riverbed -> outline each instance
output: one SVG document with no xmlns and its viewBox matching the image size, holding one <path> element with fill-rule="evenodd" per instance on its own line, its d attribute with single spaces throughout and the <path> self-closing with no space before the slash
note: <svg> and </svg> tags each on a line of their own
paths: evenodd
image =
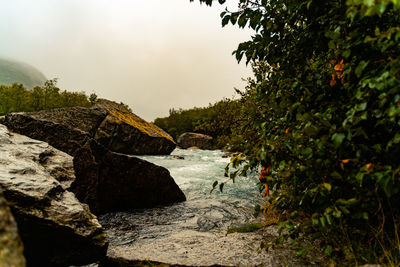
<svg viewBox="0 0 400 267">
<path fill-rule="evenodd" d="M 166 168 L 170 171 L 171 175 L 187 197 L 187 201 L 169 206 L 143 210 L 134 210 L 123 212 L 116 212 L 103 215 L 98 219 L 105 229 L 110 241 L 108 257 L 113 258 L 123 258 L 129 260 L 146 260 L 171 264 L 202 266 L 220 265 L 233 266 L 291 266 L 294 262 L 301 263 L 292 259 L 292 253 L 289 249 L 277 250 L 272 253 L 260 248 L 261 242 L 271 240 L 278 235 L 275 226 L 262 229 L 252 233 L 239 233 L 227 234 L 228 228 L 261 220 L 253 217 L 254 206 L 262 201 L 262 197 L 257 188 L 257 173 L 237 179 L 235 183 L 230 182 L 224 188 L 223 192 L 216 190 L 210 193 L 214 180 L 223 181 L 227 179 L 224 175 L 224 169 L 230 159 L 225 157 L 223 152 L 219 151 L 175 149 L 170 156 L 145 156 L 141 158 Z"/>
</svg>

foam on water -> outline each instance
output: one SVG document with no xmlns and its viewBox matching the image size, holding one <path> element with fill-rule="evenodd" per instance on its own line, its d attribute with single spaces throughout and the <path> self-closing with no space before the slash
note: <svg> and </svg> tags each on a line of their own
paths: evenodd
<svg viewBox="0 0 400 267">
<path fill-rule="evenodd" d="M 224 188 L 222 193 L 217 190 L 210 194 L 210 190 L 214 181 L 223 181 L 227 179 L 224 175 L 224 169 L 230 158 L 223 158 L 224 153 L 220 151 L 192 150 L 177 149 L 169 156 L 143 156 L 142 158 L 168 169 L 176 182 L 186 195 L 187 201 L 169 206 L 150 209 L 111 213 L 101 216 L 100 221 L 104 227 L 110 240 L 110 246 L 109 253 L 115 256 L 135 259 L 161 261 L 176 264 L 198 265 L 215 264 L 238 264 L 243 262 L 243 253 L 235 250 L 244 250 L 247 254 L 251 246 L 253 252 L 251 257 L 247 257 L 256 263 L 265 262 L 266 258 L 257 252 L 260 242 L 254 244 L 254 240 L 259 240 L 261 236 L 254 233 L 245 240 L 238 233 L 225 237 L 227 228 L 233 225 L 240 225 L 255 219 L 253 215 L 254 205 L 260 201 L 261 197 L 256 185 L 257 181 L 257 174 L 239 178 L 235 184 L 229 182 Z M 178 156 L 185 159 L 177 159 Z M 218 253 L 212 252 L 218 249 Z"/>
</svg>

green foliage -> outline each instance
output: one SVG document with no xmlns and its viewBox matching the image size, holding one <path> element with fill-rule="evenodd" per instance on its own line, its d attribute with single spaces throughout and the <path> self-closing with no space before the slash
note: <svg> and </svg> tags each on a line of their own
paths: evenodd
<svg viewBox="0 0 400 267">
<path fill-rule="evenodd" d="M 259 105 L 258 115 L 250 117 L 259 139 L 243 136 L 255 148 L 247 151 L 248 167 L 267 166 L 272 170 L 266 180 L 273 192 L 271 199 L 285 215 L 281 224 L 283 237 L 291 237 L 297 240 L 311 237 L 321 240 L 324 251 L 332 257 L 337 257 L 350 263 L 379 262 L 394 266 L 400 264 L 400 246 L 398 230 L 400 219 L 400 61 L 400 0 L 252 0 L 240 0 L 239 9 L 234 12 L 225 11 L 221 15 L 223 24 L 237 24 L 240 28 L 248 27 L 255 31 L 250 40 L 240 44 L 234 54 L 239 61 L 245 58 L 247 63 L 265 64 L 267 68 L 255 69 L 255 80 L 250 82 L 245 93 Z M 294 211 L 301 215 L 301 219 L 290 215 Z M 210 5 L 210 0 L 199 0 Z"/>
<path fill-rule="evenodd" d="M 31 90 L 27 89 L 21 84 L 14 83 L 12 86 L 0 85 L 0 115 L 4 115 L 13 112 L 37 111 L 39 110 L 57 108 L 78 106 L 89 107 L 96 101 L 97 97 L 94 93 L 91 96 L 91 102 L 84 92 L 73 92 L 61 91 L 57 86 L 57 79 L 56 79 L 46 81 L 42 87 L 36 86 Z"/>
<path fill-rule="evenodd" d="M 162 118 L 156 118 L 154 122 L 156 125 L 165 130 L 176 140 L 182 133 L 187 132 L 194 132 L 196 128 L 200 123 L 202 119 L 207 117 L 209 112 L 207 108 L 198 108 L 196 107 L 191 109 L 186 110 L 182 109 L 170 109 L 168 117 Z"/>
<path fill-rule="evenodd" d="M 263 227 L 262 224 L 247 224 L 247 225 L 236 227 L 230 228 L 227 230 L 227 234 L 236 233 L 241 233 L 254 232 L 262 228 Z"/>
<path fill-rule="evenodd" d="M 232 150 L 244 150 L 246 145 L 246 144 L 242 142 L 242 135 L 248 128 L 243 122 L 248 120 L 244 117 L 248 115 L 244 111 L 244 106 L 245 98 L 239 100 L 225 99 L 222 100 L 203 108 L 194 108 L 186 110 L 180 109 L 179 110 L 171 109 L 169 117 L 163 118 L 157 118 L 154 123 L 168 132 L 176 139 L 184 132 L 196 132 L 206 134 L 211 136 L 215 139 L 215 148 L 224 148 Z"/>
</svg>

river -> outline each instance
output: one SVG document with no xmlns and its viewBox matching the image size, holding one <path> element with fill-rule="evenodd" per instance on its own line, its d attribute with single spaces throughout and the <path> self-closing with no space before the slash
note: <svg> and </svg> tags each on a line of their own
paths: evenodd
<svg viewBox="0 0 400 267">
<path fill-rule="evenodd" d="M 187 197 L 187 201 L 169 206 L 143 210 L 135 210 L 124 212 L 116 212 L 103 215 L 98 219 L 105 229 L 110 241 L 108 256 L 116 258 L 120 257 L 131 260 L 149 260 L 163 263 L 201 266 L 214 265 L 247 266 L 261 265 L 266 266 L 285 266 L 288 262 L 288 251 L 270 254 L 260 249 L 260 245 L 263 240 L 274 238 L 277 234 L 276 227 L 264 229 L 254 233 L 236 233 L 227 235 L 226 232 L 229 227 L 246 224 L 255 220 L 253 213 L 255 204 L 259 203 L 262 199 L 257 187 L 257 174 L 241 177 L 234 183 L 230 182 L 224 188 L 222 193 L 217 190 L 210 193 L 214 180 L 222 181 L 227 179 L 224 175 L 224 169 L 230 158 L 223 158 L 224 153 L 219 151 L 175 149 L 170 156 L 142 156 L 141 158 L 166 168 L 170 171 L 171 175 Z M 176 159 L 181 156 L 185 159 Z"/>
</svg>

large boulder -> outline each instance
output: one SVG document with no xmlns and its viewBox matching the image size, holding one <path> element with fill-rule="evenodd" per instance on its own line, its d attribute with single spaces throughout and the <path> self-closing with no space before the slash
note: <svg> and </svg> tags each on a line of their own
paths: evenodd
<svg viewBox="0 0 400 267">
<path fill-rule="evenodd" d="M 139 155 L 158 155 L 169 154 L 175 149 L 176 145 L 172 137 L 160 128 L 153 124 L 147 122 L 134 114 L 124 106 L 108 100 L 101 100 L 92 108 L 76 107 L 47 110 L 35 112 L 17 113 L 13 113 L 6 116 L 2 123 L 8 126 L 12 131 L 26 135 L 32 138 L 44 141 L 55 147 L 72 155 L 86 142 L 88 138 L 93 138 L 106 147 L 115 152 Z"/>
<path fill-rule="evenodd" d="M 77 179 L 72 185 L 72 190 L 82 202 L 89 204 L 91 210 L 97 214 L 111 211 L 153 207 L 159 205 L 163 205 L 186 200 L 185 196 L 173 179 L 167 169 L 138 158 L 124 154 L 112 152 L 96 142 L 94 139 L 86 143 L 76 154 L 74 158 L 74 165 Z"/>
<path fill-rule="evenodd" d="M 210 136 L 202 134 L 196 133 L 188 132 L 180 135 L 177 141 L 179 147 L 180 147 L 185 149 L 193 147 L 197 147 L 201 149 L 205 149 L 209 150 L 213 148 L 213 138 Z"/>
<path fill-rule="evenodd" d="M 63 124 L 47 119 L 53 114 L 79 114 L 81 110 L 88 110 L 84 108 L 73 108 L 68 112 L 62 109 L 51 110 L 48 114 L 46 111 L 22 113 L 16 113 L 8 114 L 4 119 L 2 123 L 14 132 L 31 137 L 31 138 L 43 141 L 60 150 L 73 156 L 76 150 L 82 146 L 90 139 L 90 135 L 86 132 L 79 129 L 71 127 L 67 124 Z M 44 115 L 44 119 L 38 118 Z"/>
<path fill-rule="evenodd" d="M 24 253 L 29 266 L 57 266 L 80 265 L 91 263 L 102 259 L 106 252 L 108 243 L 104 232 L 96 217 L 91 213 L 86 205 L 79 202 L 73 193 L 66 190 L 74 179 L 72 169 L 72 157 L 51 147 L 46 143 L 34 140 L 24 136 L 8 132 L 5 126 L 0 125 L 0 185 L 3 189 L 4 195 L 10 206 L 19 228 L 20 235 L 25 247 Z"/>
<path fill-rule="evenodd" d="M 23 254 L 23 245 L 19 236 L 17 226 L 14 218 L 3 195 L 0 190 L 0 266 L 15 266 L 21 267 L 26 266 L 25 258 Z"/>
<path fill-rule="evenodd" d="M 126 107 L 107 100 L 102 100 L 92 109 L 80 107 L 61 109 L 57 109 L 35 112 L 10 114 L 5 117 L 3 123 L 16 132 L 47 142 L 54 147 L 74 156 L 74 168 L 76 175 L 76 180 L 72 189 L 80 201 L 87 203 L 95 214 L 110 211 L 138 208 L 151 207 L 185 200 L 185 196 L 176 184 L 166 169 L 136 158 L 120 153 L 139 154 L 155 154 L 170 153 L 175 147 L 174 141 L 164 132 L 160 128 L 146 122 L 130 112 Z M 71 185 L 71 181 L 67 181 L 67 186 Z"/>
<path fill-rule="evenodd" d="M 111 101 L 102 99 L 93 107 L 107 112 L 107 116 L 100 125 L 97 130 L 94 139 L 97 140 L 112 151 L 128 154 L 141 155 L 156 155 L 169 154 L 174 150 L 176 146 L 175 142 L 171 136 L 163 130 L 154 124 L 146 121 L 131 112 L 129 109 L 122 105 Z"/>
</svg>

